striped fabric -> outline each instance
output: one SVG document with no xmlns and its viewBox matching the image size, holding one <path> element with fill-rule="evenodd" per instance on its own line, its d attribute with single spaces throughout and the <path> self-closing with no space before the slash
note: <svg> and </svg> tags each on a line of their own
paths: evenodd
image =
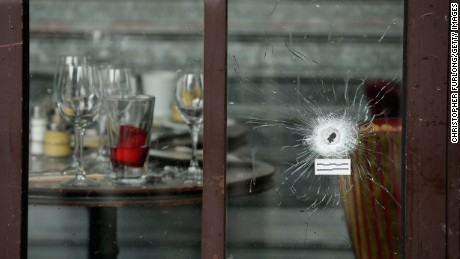
<svg viewBox="0 0 460 259">
<path fill-rule="evenodd" d="M 375 121 L 376 129 L 372 132 L 363 134 L 361 141 L 361 146 L 352 157 L 352 176 L 340 176 L 341 197 L 349 233 L 357 259 L 400 259 L 401 241 L 401 144 L 401 129 L 399 120 Z"/>
</svg>

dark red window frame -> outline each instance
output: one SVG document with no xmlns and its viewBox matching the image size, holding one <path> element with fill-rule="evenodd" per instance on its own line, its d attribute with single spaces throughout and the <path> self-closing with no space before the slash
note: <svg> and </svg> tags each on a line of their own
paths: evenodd
<svg viewBox="0 0 460 259">
<path fill-rule="evenodd" d="M 0 238 L 0 258 L 26 258 L 27 224 L 27 171 L 25 171 L 25 156 L 28 152 L 28 125 L 27 121 L 28 111 L 27 73 L 28 65 L 27 51 L 28 45 L 25 41 L 25 34 L 28 30 L 26 19 L 27 4 L 19 0 L 0 1 L 0 132 L 0 163 L 1 167 L 0 174 Z"/>
<path fill-rule="evenodd" d="M 449 38 L 449 0 L 406 0 L 405 86 L 405 158 L 405 254 L 407 259 L 459 258 L 459 201 L 460 145 L 450 144 L 448 136 L 449 108 L 448 104 Z M 0 164 L 2 168 L 0 172 L 0 258 L 26 258 L 27 226 L 27 169 L 28 123 L 28 0 L 15 0 L 0 1 Z M 206 90 L 204 142 L 205 162 L 205 173 L 203 201 L 202 259 L 225 259 L 225 192 L 226 118 L 227 0 L 205 0 L 205 49 L 204 53 Z"/>
<path fill-rule="evenodd" d="M 406 62 L 405 67 L 406 73 L 405 112 L 406 116 L 405 155 L 406 166 L 405 175 L 405 250 L 406 258 L 459 258 L 459 197 L 460 149 L 459 144 L 450 144 L 449 125 L 449 118 L 450 114 L 448 98 L 450 94 L 449 89 L 449 24 L 450 0 L 407 0 L 406 5 L 406 37 L 405 52 Z"/>
</svg>

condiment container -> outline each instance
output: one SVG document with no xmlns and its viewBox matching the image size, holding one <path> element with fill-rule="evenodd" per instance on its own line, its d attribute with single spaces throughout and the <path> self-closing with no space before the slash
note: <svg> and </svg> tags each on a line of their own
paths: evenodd
<svg viewBox="0 0 460 259">
<path fill-rule="evenodd" d="M 46 130 L 46 126 L 47 120 L 43 108 L 39 106 L 35 106 L 32 110 L 32 113 L 30 121 L 30 150 L 31 154 L 35 155 L 39 155 L 43 154 L 43 145 L 44 137 Z"/>
<path fill-rule="evenodd" d="M 71 139 L 70 134 L 67 129 L 67 125 L 56 109 L 51 112 L 49 118 L 49 122 L 47 126 L 47 130 L 44 137 L 44 155 L 51 157 L 65 157 L 71 155 L 71 145 L 70 147 Z"/>
</svg>

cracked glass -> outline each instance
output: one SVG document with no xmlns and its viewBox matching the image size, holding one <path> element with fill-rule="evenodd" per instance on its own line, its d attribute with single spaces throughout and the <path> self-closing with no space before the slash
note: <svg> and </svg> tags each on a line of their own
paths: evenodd
<svg viewBox="0 0 460 259">
<path fill-rule="evenodd" d="M 294 0 L 254 1 L 231 0 L 228 4 L 228 71 L 227 135 L 228 141 L 227 164 L 227 201 L 226 254 L 230 258 L 402 258 L 402 198 L 401 183 L 403 166 L 401 162 L 402 123 L 401 96 L 403 86 L 403 47 L 404 1 L 298 1 Z"/>
</svg>

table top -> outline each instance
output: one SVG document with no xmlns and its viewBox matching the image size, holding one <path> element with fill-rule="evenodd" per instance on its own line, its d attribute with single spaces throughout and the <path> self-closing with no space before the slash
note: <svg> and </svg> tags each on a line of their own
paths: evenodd
<svg viewBox="0 0 460 259">
<path fill-rule="evenodd" d="M 108 180 L 106 176 L 102 174 L 89 174 L 88 177 L 93 180 L 102 183 L 98 186 L 94 187 L 68 187 L 62 184 L 75 177 L 71 175 L 63 175 L 56 171 L 47 171 L 49 172 L 30 173 L 29 178 L 29 204 L 75 206 L 98 207 L 145 206 L 164 206 L 194 204 L 201 202 L 202 190 L 201 186 L 186 185 L 178 180 L 166 180 L 159 182 L 149 182 L 139 185 L 125 185 L 115 184 Z M 274 186 L 271 177 L 275 171 L 274 167 L 266 163 L 259 161 L 252 161 L 236 160 L 233 158 L 228 161 L 226 182 L 228 195 L 232 196 L 243 195 L 248 195 L 266 190 Z"/>
<path fill-rule="evenodd" d="M 143 206 L 179 205 L 201 203 L 202 186 L 184 185 L 180 180 L 166 180 L 154 183 L 149 181 L 141 185 L 125 185 L 115 184 L 107 179 L 106 175 L 92 172 L 91 167 L 87 166 L 88 177 L 101 183 L 98 187 L 68 187 L 62 184 L 75 177 L 71 175 L 62 175 L 60 171 L 70 163 L 70 157 L 59 159 L 40 156 L 29 158 L 29 204 L 37 204 L 96 207 Z M 149 168 L 153 170 L 160 170 L 166 165 L 172 165 L 187 166 L 190 156 L 190 138 L 186 124 L 174 123 L 166 120 L 155 124 L 149 156 Z M 271 178 L 275 170 L 273 166 L 260 161 L 252 161 L 229 154 L 227 158 L 227 174 L 226 179 L 227 191 L 229 195 L 246 195 L 266 190 L 274 186 Z M 229 145 L 238 146 L 245 143 L 246 127 L 232 120 L 228 122 L 229 132 Z M 94 135 L 85 139 L 85 160 L 87 165 L 95 160 L 95 154 L 99 139 Z M 198 156 L 200 160 L 202 155 L 200 150 Z"/>
</svg>

